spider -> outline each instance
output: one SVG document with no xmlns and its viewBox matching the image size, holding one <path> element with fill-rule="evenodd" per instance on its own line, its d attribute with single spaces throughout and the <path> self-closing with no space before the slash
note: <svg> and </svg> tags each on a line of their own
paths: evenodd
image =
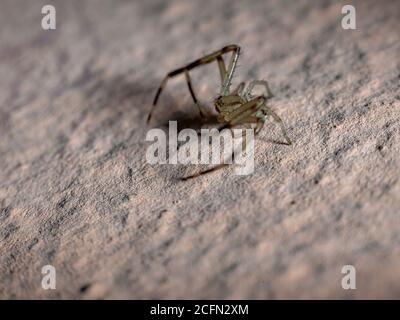
<svg viewBox="0 0 400 320">
<path fill-rule="evenodd" d="M 230 128 L 237 125 L 242 125 L 248 128 L 254 128 L 255 135 L 258 134 L 263 127 L 268 116 L 271 116 L 280 126 L 287 145 L 291 145 L 292 143 L 286 132 L 285 128 L 281 119 L 277 114 L 266 105 L 268 99 L 273 97 L 266 80 L 251 80 L 246 88 L 245 83 L 241 82 L 233 91 L 230 91 L 233 76 L 236 68 L 240 53 L 240 47 L 235 44 L 231 44 L 224 47 L 219 50 L 204 56 L 182 67 L 169 72 L 162 81 L 157 91 L 150 111 L 146 122 L 149 123 L 153 112 L 161 93 L 169 79 L 177 76 L 183 73 L 185 77 L 191 96 L 198 108 L 200 115 L 203 120 L 206 118 L 199 103 L 193 88 L 190 76 L 189 71 L 197 67 L 217 61 L 221 80 L 221 88 L 219 94 L 214 100 L 214 104 L 215 108 L 218 113 L 217 121 Z M 255 86 L 262 86 L 265 90 L 265 94 L 257 96 L 253 96 L 252 92 Z M 227 69 L 223 57 L 223 55 L 232 53 Z M 204 173 L 210 172 L 221 167 L 221 165 L 190 177 L 198 176 Z"/>
</svg>

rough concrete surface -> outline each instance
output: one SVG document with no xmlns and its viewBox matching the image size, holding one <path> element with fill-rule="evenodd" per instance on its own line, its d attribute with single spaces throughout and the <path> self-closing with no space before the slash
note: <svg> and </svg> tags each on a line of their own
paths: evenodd
<svg viewBox="0 0 400 320">
<path fill-rule="evenodd" d="M 356 8 L 357 30 L 343 30 L 341 25 L 343 1 L 89 1 L 29 1 L 1 0 L 0 14 L 0 298 L 60 298 L 211 298 L 400 298 L 400 1 L 351 1 Z M 146 117 L 157 87 L 167 72 L 230 43 L 240 44 L 243 50 L 235 80 L 267 79 L 275 96 L 269 104 L 282 118 L 294 143 L 290 147 L 277 143 L 282 137 L 277 125 L 270 121 L 257 138 L 255 144 L 255 173 L 247 176 L 235 176 L 233 166 L 187 181 L 177 179 L 184 174 L 196 172 L 197 166 L 151 165 L 146 162 Z M 199 118 L 182 77 L 168 83 L 150 127 L 167 128 L 168 120 L 178 120 L 181 127 L 197 127 Z M 194 85 L 204 106 L 213 114 L 211 102 L 219 90 L 217 63 L 193 71 Z M 57 30 L 47 31 L 41 29 L 41 6 L 54 3 L 57 11 Z M 349 263 L 357 269 L 357 290 L 343 290 L 341 268 Z M 43 290 L 41 268 L 49 264 L 56 268 L 56 290 Z"/>
</svg>

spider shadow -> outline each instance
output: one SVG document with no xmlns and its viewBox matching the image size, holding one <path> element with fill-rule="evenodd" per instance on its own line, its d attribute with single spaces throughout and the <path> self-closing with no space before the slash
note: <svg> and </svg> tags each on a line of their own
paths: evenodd
<svg viewBox="0 0 400 320">
<path fill-rule="evenodd" d="M 207 115 L 206 119 L 201 118 L 197 106 L 191 101 L 182 102 L 182 97 L 178 95 L 174 95 L 166 90 L 164 90 L 153 112 L 153 116 L 148 124 L 147 117 L 152 107 L 152 103 L 158 87 L 158 81 L 147 81 L 144 83 L 132 81 L 123 75 L 106 78 L 103 71 L 96 73 L 86 71 L 75 85 L 84 94 L 86 102 L 83 106 L 94 108 L 95 112 L 90 115 L 94 122 L 100 112 L 108 113 L 107 122 L 117 124 L 122 117 L 130 117 L 138 130 L 154 128 L 168 129 L 169 121 L 177 121 L 177 128 L 179 131 L 183 129 L 190 128 L 198 131 L 204 126 L 213 126 L 214 127 L 218 125 L 217 116 L 212 113 L 212 106 L 203 104 L 202 109 Z M 114 129 L 118 130 L 118 126 Z"/>
<path fill-rule="evenodd" d="M 269 139 L 265 139 L 263 140 L 269 143 L 280 145 L 289 146 L 293 144 L 293 142 L 290 144 L 287 142 L 279 140 L 273 139 L 271 139 L 267 138 Z"/>
<path fill-rule="evenodd" d="M 148 125 L 152 127 L 159 126 L 163 128 L 168 128 L 170 121 L 177 121 L 177 130 L 180 131 L 184 129 L 192 129 L 199 133 L 202 128 L 220 127 L 221 123 L 217 122 L 217 114 L 212 113 L 211 106 L 206 106 L 202 105 L 202 111 L 206 114 L 206 118 L 202 118 L 196 105 L 189 102 L 185 103 L 169 94 L 165 94 L 160 100 L 155 108 L 155 112 L 153 112 L 153 117 Z"/>
<path fill-rule="evenodd" d="M 200 129 L 204 127 L 214 127 L 218 126 L 219 122 L 217 120 L 217 115 L 209 115 L 208 114 L 206 118 L 202 118 L 199 114 L 189 114 L 186 112 L 178 111 L 173 113 L 168 121 L 163 123 L 163 126 L 168 126 L 169 121 L 177 121 L 177 127 L 178 131 L 189 128 L 199 132 Z"/>
</svg>

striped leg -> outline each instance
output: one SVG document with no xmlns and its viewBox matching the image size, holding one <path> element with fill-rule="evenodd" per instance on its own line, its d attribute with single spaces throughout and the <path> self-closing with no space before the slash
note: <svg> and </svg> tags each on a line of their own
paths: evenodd
<svg viewBox="0 0 400 320">
<path fill-rule="evenodd" d="M 221 78 L 222 85 L 221 92 L 225 92 L 226 95 L 229 89 L 240 51 L 240 47 L 236 45 L 229 45 L 217 51 L 192 62 L 185 66 L 177 69 L 168 73 L 162 81 L 157 91 L 150 111 L 147 119 L 147 123 L 149 123 L 153 112 L 162 91 L 165 87 L 169 79 L 179 75 L 184 72 L 188 83 L 189 90 L 197 105 L 197 98 L 196 98 L 190 81 L 190 77 L 188 77 L 188 72 L 193 69 L 202 65 L 210 63 L 217 60 L 219 67 Z M 225 67 L 225 63 L 221 56 L 229 52 L 233 53 L 227 70 Z"/>
<path fill-rule="evenodd" d="M 185 72 L 184 70 L 186 80 L 189 90 L 190 93 L 194 101 L 198 108 L 201 118 L 203 118 L 204 120 L 205 117 L 201 109 L 201 107 L 195 94 L 193 89 L 192 84 L 189 73 L 186 69 Z"/>
</svg>

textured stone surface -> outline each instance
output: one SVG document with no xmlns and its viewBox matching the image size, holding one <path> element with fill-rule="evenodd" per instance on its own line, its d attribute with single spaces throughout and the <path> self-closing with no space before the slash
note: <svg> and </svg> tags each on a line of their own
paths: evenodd
<svg viewBox="0 0 400 320">
<path fill-rule="evenodd" d="M 341 29 L 341 2 L 333 1 L 179 1 L 28 1 L 1 0 L 0 18 L 0 298 L 385 298 L 400 298 L 400 32 L 400 1 L 354 1 L 357 11 L 357 31 Z M 166 72 L 229 43 L 239 43 L 244 50 L 235 81 L 267 78 L 276 97 L 269 104 L 284 120 L 294 143 L 291 147 L 274 143 L 280 136 L 279 127 L 270 122 L 256 140 L 255 173 L 249 176 L 235 176 L 232 167 L 186 182 L 177 180 L 183 173 L 194 172 L 199 168 L 167 165 L 152 166 L 146 163 L 145 119 L 157 86 Z M 179 124 L 196 126 L 199 120 L 184 83 L 182 79 L 169 83 L 151 126 L 164 127 L 168 120 L 179 119 Z M 213 64 L 193 73 L 195 86 L 204 105 L 209 106 L 219 87 L 217 65 Z M 42 4 L 54 3 L 57 10 L 57 30 L 44 32 L 40 26 Z M 341 266 L 352 263 L 357 269 L 357 290 L 350 292 L 341 290 Z M 47 264 L 55 265 L 57 272 L 57 291 L 41 290 L 41 267 Z"/>
</svg>

